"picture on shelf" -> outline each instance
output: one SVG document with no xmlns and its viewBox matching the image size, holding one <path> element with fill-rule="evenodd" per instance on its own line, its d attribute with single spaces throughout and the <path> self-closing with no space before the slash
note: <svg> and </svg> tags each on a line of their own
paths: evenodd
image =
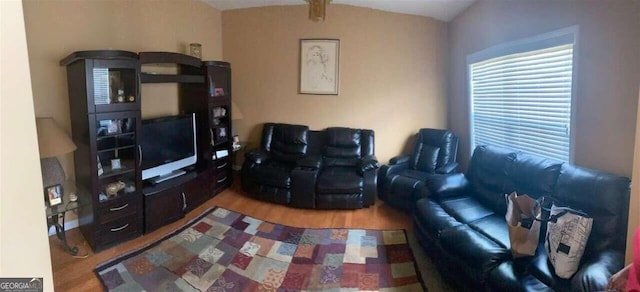
<svg viewBox="0 0 640 292">
<path fill-rule="evenodd" d="M 121 120 L 101 120 L 100 122 L 99 120 L 100 127 L 102 127 L 106 128 L 106 133 L 109 134 L 119 134 L 121 131 Z"/>
<path fill-rule="evenodd" d="M 214 96 L 223 96 L 225 95 L 224 88 L 219 88 L 219 87 L 214 89 Z"/>
<path fill-rule="evenodd" d="M 111 169 L 113 170 L 120 169 L 122 168 L 120 159 L 115 158 L 117 159 L 112 159 L 111 162 Z"/>
<path fill-rule="evenodd" d="M 48 206 L 54 206 L 62 203 L 63 188 L 61 184 L 58 184 L 46 187 L 45 188 L 44 192 L 45 194 L 45 199 Z"/>
<path fill-rule="evenodd" d="M 97 170 L 98 176 L 102 175 L 104 172 L 100 159 L 99 155 L 97 155 Z"/>
<path fill-rule="evenodd" d="M 212 109 L 213 115 L 213 117 L 224 117 L 226 114 L 226 109 L 222 107 L 216 107 Z"/>
<path fill-rule="evenodd" d="M 226 140 L 227 136 L 227 132 L 225 127 L 222 127 L 217 129 L 218 135 L 219 140 L 223 141 Z"/>
</svg>

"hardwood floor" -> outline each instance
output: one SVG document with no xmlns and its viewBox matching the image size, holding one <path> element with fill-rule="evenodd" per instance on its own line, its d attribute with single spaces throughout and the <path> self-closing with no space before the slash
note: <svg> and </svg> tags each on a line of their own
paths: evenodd
<svg viewBox="0 0 640 292">
<path fill-rule="evenodd" d="M 356 228 L 379 229 L 411 229 L 411 220 L 408 215 L 389 207 L 379 200 L 373 207 L 357 210 L 315 210 L 297 209 L 255 200 L 245 195 L 239 188 L 237 183 L 231 188 L 226 190 L 197 208 L 178 221 L 163 227 L 153 232 L 97 253 L 93 253 L 77 228 L 70 230 L 67 234 L 70 245 L 76 245 L 81 249 L 80 254 L 88 253 L 88 258 L 73 258 L 63 250 L 60 242 L 54 235 L 49 238 L 53 270 L 54 284 L 56 291 L 100 291 L 102 287 L 93 270 L 98 263 L 106 261 L 130 250 L 138 248 L 157 240 L 166 234 L 183 225 L 210 207 L 218 206 L 235 211 L 260 219 L 272 222 L 291 226 L 313 228 Z"/>
</svg>

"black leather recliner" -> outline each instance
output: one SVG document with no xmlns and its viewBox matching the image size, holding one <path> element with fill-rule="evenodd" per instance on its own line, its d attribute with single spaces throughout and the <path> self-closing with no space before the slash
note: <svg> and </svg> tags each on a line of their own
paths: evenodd
<svg viewBox="0 0 640 292">
<path fill-rule="evenodd" d="M 532 155 L 489 146 L 480 146 L 475 149 L 467 173 L 436 177 L 427 182 L 426 189 L 429 196 L 416 202 L 413 216 L 416 237 L 440 271 L 441 275 L 465 290 L 488 291 L 604 291 L 609 277 L 623 267 L 626 238 L 630 182 L 628 178 L 572 165 Z M 543 234 L 535 256 L 515 259 L 511 256 L 508 230 L 505 218 L 506 206 L 504 195 L 514 191 L 534 197 L 550 196 L 572 208 L 584 211 L 595 219 L 578 272 L 569 279 L 562 279 L 556 276 L 547 259 Z"/>
<path fill-rule="evenodd" d="M 457 160 L 458 138 L 451 131 L 425 128 L 420 130 L 416 137 L 412 154 L 393 157 L 388 164 L 381 167 L 379 171 L 378 194 L 381 199 L 391 206 L 406 211 L 411 211 L 416 201 L 422 197 L 422 189 L 426 180 L 434 175 L 455 173 L 458 165 Z"/>
<path fill-rule="evenodd" d="M 242 186 L 245 191 L 252 196 L 258 199 L 283 204 L 289 204 L 291 200 L 292 188 L 292 172 L 298 166 L 297 162 L 306 156 L 308 148 L 308 135 L 309 130 L 307 126 L 283 124 L 266 123 L 263 128 L 262 134 L 261 147 L 253 150 L 246 153 L 241 175 L 242 175 Z"/>
<path fill-rule="evenodd" d="M 366 207 L 374 204 L 375 200 L 376 183 L 378 163 L 374 153 L 374 132 L 369 130 L 333 127 L 326 129 L 326 144 L 323 151 L 322 162 L 316 185 L 316 208 L 331 208 L 350 209 Z"/>
</svg>

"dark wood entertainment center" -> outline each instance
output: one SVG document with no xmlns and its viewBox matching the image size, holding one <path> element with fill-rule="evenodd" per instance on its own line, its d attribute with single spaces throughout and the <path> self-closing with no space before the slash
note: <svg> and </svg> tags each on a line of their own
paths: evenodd
<svg viewBox="0 0 640 292">
<path fill-rule="evenodd" d="M 231 185 L 232 180 L 231 159 L 232 146 L 231 131 L 231 79 L 229 63 L 217 61 L 202 61 L 197 58 L 177 53 L 161 52 L 144 52 L 136 53 L 124 51 L 76 51 L 59 62 L 67 69 L 72 130 L 72 137 L 78 148 L 74 155 L 76 183 L 90 191 L 78 199 L 86 203 L 78 211 L 80 229 L 92 249 L 99 250 L 154 230 L 178 219 Z M 153 185 L 142 182 L 140 137 L 141 131 L 141 83 L 179 83 L 179 105 L 181 113 L 196 113 L 197 164 L 187 169 L 187 174 Z M 156 74 L 141 67 L 147 64 L 170 64 L 177 67 L 177 74 Z"/>
</svg>

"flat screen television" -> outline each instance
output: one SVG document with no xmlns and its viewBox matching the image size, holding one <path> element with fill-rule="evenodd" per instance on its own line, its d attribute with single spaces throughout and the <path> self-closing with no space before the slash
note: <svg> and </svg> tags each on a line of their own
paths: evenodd
<svg viewBox="0 0 640 292">
<path fill-rule="evenodd" d="M 197 162 L 197 155 L 195 114 L 186 114 L 188 115 L 172 116 L 143 120 L 142 122 L 141 147 L 141 159 L 142 179 L 157 183 L 184 174 L 183 168 L 193 165 Z"/>
</svg>

